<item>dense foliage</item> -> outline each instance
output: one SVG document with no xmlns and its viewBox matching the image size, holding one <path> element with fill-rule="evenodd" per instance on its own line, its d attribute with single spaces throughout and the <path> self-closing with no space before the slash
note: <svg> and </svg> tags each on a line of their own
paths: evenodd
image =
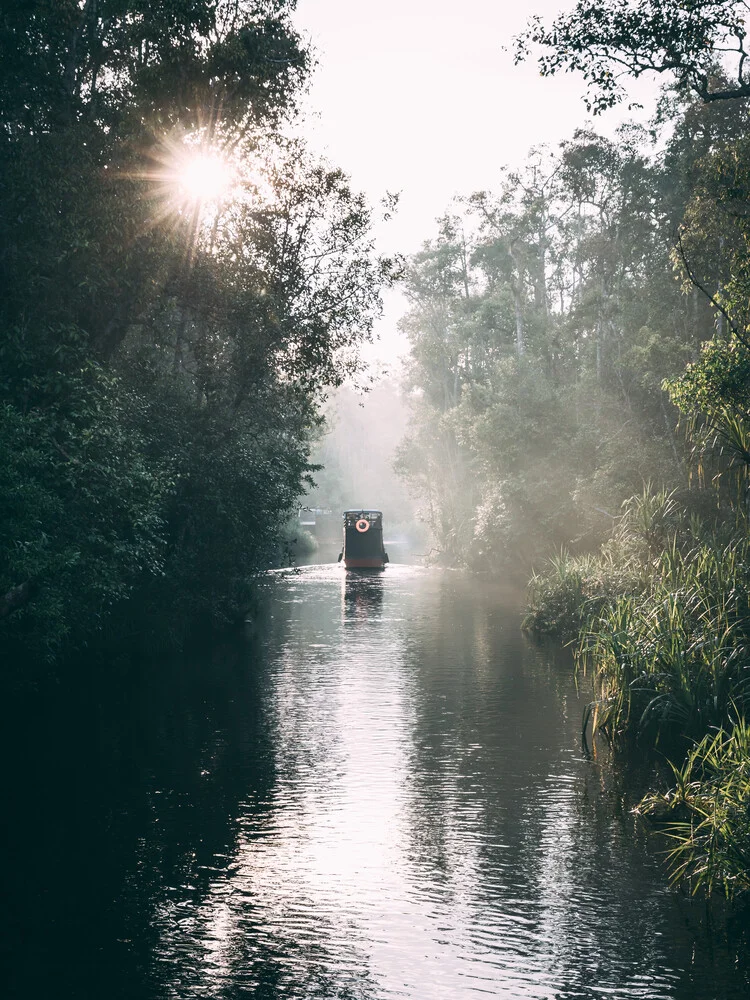
<svg viewBox="0 0 750 1000">
<path fill-rule="evenodd" d="M 587 84 L 586 104 L 594 113 L 601 112 L 624 99 L 627 94 L 626 79 L 650 73 L 670 75 L 682 91 L 691 91 L 707 102 L 750 96 L 750 78 L 747 67 L 746 28 L 748 5 L 744 0 L 578 0 L 572 10 L 561 14 L 549 26 L 535 16 L 527 29 L 516 41 L 516 60 L 521 61 L 536 52 L 541 75 L 575 71 L 580 72 Z M 716 67 L 719 60 L 730 70 L 730 78 L 717 78 Z"/>
<path fill-rule="evenodd" d="M 674 878 L 689 880 L 695 889 L 722 889 L 731 899 L 750 889 L 750 825 L 747 820 L 750 807 L 750 726 L 741 718 L 732 720 L 732 725 L 705 736 L 688 754 L 684 765 L 674 768 L 675 787 L 666 794 L 653 794 L 646 797 L 638 808 L 642 814 L 659 819 L 670 817 L 666 830 L 674 845 L 671 854 Z"/>
<path fill-rule="evenodd" d="M 423 498 L 424 513 L 446 558 L 478 567 L 524 572 L 552 549 L 592 550 L 609 535 L 623 502 L 649 481 L 687 488 L 689 448 L 676 428 L 679 380 L 714 331 L 714 306 L 695 285 L 686 292 L 675 278 L 675 266 L 686 277 L 673 236 L 695 202 L 696 178 L 705 176 L 705 155 L 744 131 L 748 111 L 739 101 L 733 106 L 674 105 L 672 131 L 659 155 L 646 156 L 646 136 L 638 129 L 622 129 L 618 143 L 580 132 L 558 151 L 533 150 L 523 170 L 506 172 L 500 194 L 481 193 L 462 199 L 440 223 L 439 236 L 411 261 L 407 285 L 412 307 L 403 324 L 412 342 L 410 384 L 415 414 L 414 427 L 400 454 L 400 468 Z M 727 296 L 728 241 L 711 256 L 687 230 L 681 250 L 704 269 L 703 284 Z M 665 379 L 674 380 L 673 400 L 661 386 Z"/>
<path fill-rule="evenodd" d="M 49 657 L 72 642 L 85 642 L 108 621 L 130 629 L 148 606 L 226 621 L 242 609 L 252 572 L 273 560 L 286 519 L 309 475 L 308 446 L 318 424 L 318 402 L 357 363 L 356 348 L 379 310 L 379 289 L 390 268 L 372 252 L 369 209 L 340 172 L 311 158 L 299 142 L 284 137 L 311 62 L 287 19 L 292 4 L 283 0 L 172 0 L 146 4 L 133 0 L 10 0 L 0 14 L 0 282 L 0 409 L 0 625 L 3 643 L 18 641 Z M 232 178 L 231 190 L 213 197 L 182 185 L 190 156 L 220 156 Z"/>
</svg>

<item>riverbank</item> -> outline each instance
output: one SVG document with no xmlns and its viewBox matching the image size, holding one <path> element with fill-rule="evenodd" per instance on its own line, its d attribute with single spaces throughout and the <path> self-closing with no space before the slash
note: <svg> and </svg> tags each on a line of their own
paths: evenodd
<svg viewBox="0 0 750 1000">
<path fill-rule="evenodd" d="M 546 572 L 532 578 L 525 627 L 534 632 L 558 635 L 575 646 L 577 670 L 590 678 L 594 694 L 583 723 L 615 744 L 634 744 L 665 750 L 674 769 L 672 787 L 652 790 L 638 806 L 639 813 L 652 818 L 672 838 L 671 868 L 674 878 L 686 881 L 692 890 L 720 891 L 732 898 L 750 890 L 750 743 L 744 719 L 750 702 L 750 545 L 745 534 L 735 530 L 720 532 L 693 519 L 687 522 L 672 493 L 647 491 L 627 503 L 611 539 L 597 556 L 572 557 L 561 553 Z"/>
</svg>

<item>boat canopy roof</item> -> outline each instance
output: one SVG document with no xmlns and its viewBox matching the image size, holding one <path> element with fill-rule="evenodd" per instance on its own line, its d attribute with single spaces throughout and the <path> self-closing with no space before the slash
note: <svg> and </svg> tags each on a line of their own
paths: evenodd
<svg viewBox="0 0 750 1000">
<path fill-rule="evenodd" d="M 352 509 L 348 509 L 343 512 L 344 516 L 348 515 L 357 514 L 364 514 L 372 516 L 382 516 L 382 511 L 369 508 L 354 508 Z"/>
</svg>

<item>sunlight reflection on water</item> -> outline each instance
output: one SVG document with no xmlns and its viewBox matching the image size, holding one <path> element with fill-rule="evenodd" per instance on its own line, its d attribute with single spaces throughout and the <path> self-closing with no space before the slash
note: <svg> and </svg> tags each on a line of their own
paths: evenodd
<svg viewBox="0 0 750 1000">
<path fill-rule="evenodd" d="M 514 611 L 503 611 L 492 589 L 457 575 L 398 565 L 367 577 L 329 566 L 310 566 L 299 572 L 274 574 L 272 624 L 264 643 L 263 713 L 271 732 L 274 779 L 264 802 L 252 796 L 240 805 L 232 865 L 212 879 L 207 896 L 180 919 L 178 906 L 165 907 L 157 922 L 159 961 L 171 970 L 169 997 L 222 997 L 461 998 L 479 994 L 517 998 L 612 997 L 707 997 L 714 986 L 686 963 L 688 948 L 668 937 L 675 917 L 660 867 L 602 803 L 601 774 L 579 751 L 580 704 L 569 667 L 523 640 Z"/>
</svg>

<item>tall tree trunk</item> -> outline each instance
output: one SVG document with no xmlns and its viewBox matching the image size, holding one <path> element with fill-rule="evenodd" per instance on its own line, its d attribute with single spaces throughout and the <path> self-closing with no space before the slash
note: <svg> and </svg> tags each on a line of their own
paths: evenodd
<svg viewBox="0 0 750 1000">
<path fill-rule="evenodd" d="M 724 314 L 717 309 L 717 314 L 716 325 L 718 337 L 723 340 L 724 334 Z M 717 301 L 719 300 L 722 290 L 722 284 L 720 280 L 717 282 L 716 297 Z M 723 251 L 725 240 L 722 235 L 719 240 L 720 258 L 721 261 L 721 251 Z"/>
<path fill-rule="evenodd" d="M 515 242 L 511 242 L 509 249 L 511 258 L 515 266 L 516 276 L 511 283 L 514 301 L 516 332 L 516 352 L 519 357 L 525 355 L 525 334 L 523 316 L 523 274 L 522 259 L 516 247 Z"/>
<path fill-rule="evenodd" d="M 547 329 L 547 321 L 549 312 L 546 279 L 546 216 L 543 212 L 538 229 L 538 263 L 535 287 L 535 304 L 544 319 L 544 328 Z"/>
<path fill-rule="evenodd" d="M 597 307 L 596 336 L 596 373 L 597 381 L 601 382 L 602 367 L 603 363 L 602 358 L 602 352 L 604 331 L 605 325 L 603 317 L 606 292 L 604 278 L 600 277 L 599 300 Z"/>
<path fill-rule="evenodd" d="M 525 355 L 525 336 L 522 305 L 522 298 L 519 286 L 520 281 L 515 281 L 512 286 L 514 299 L 516 331 L 516 352 L 519 357 Z"/>
</svg>

